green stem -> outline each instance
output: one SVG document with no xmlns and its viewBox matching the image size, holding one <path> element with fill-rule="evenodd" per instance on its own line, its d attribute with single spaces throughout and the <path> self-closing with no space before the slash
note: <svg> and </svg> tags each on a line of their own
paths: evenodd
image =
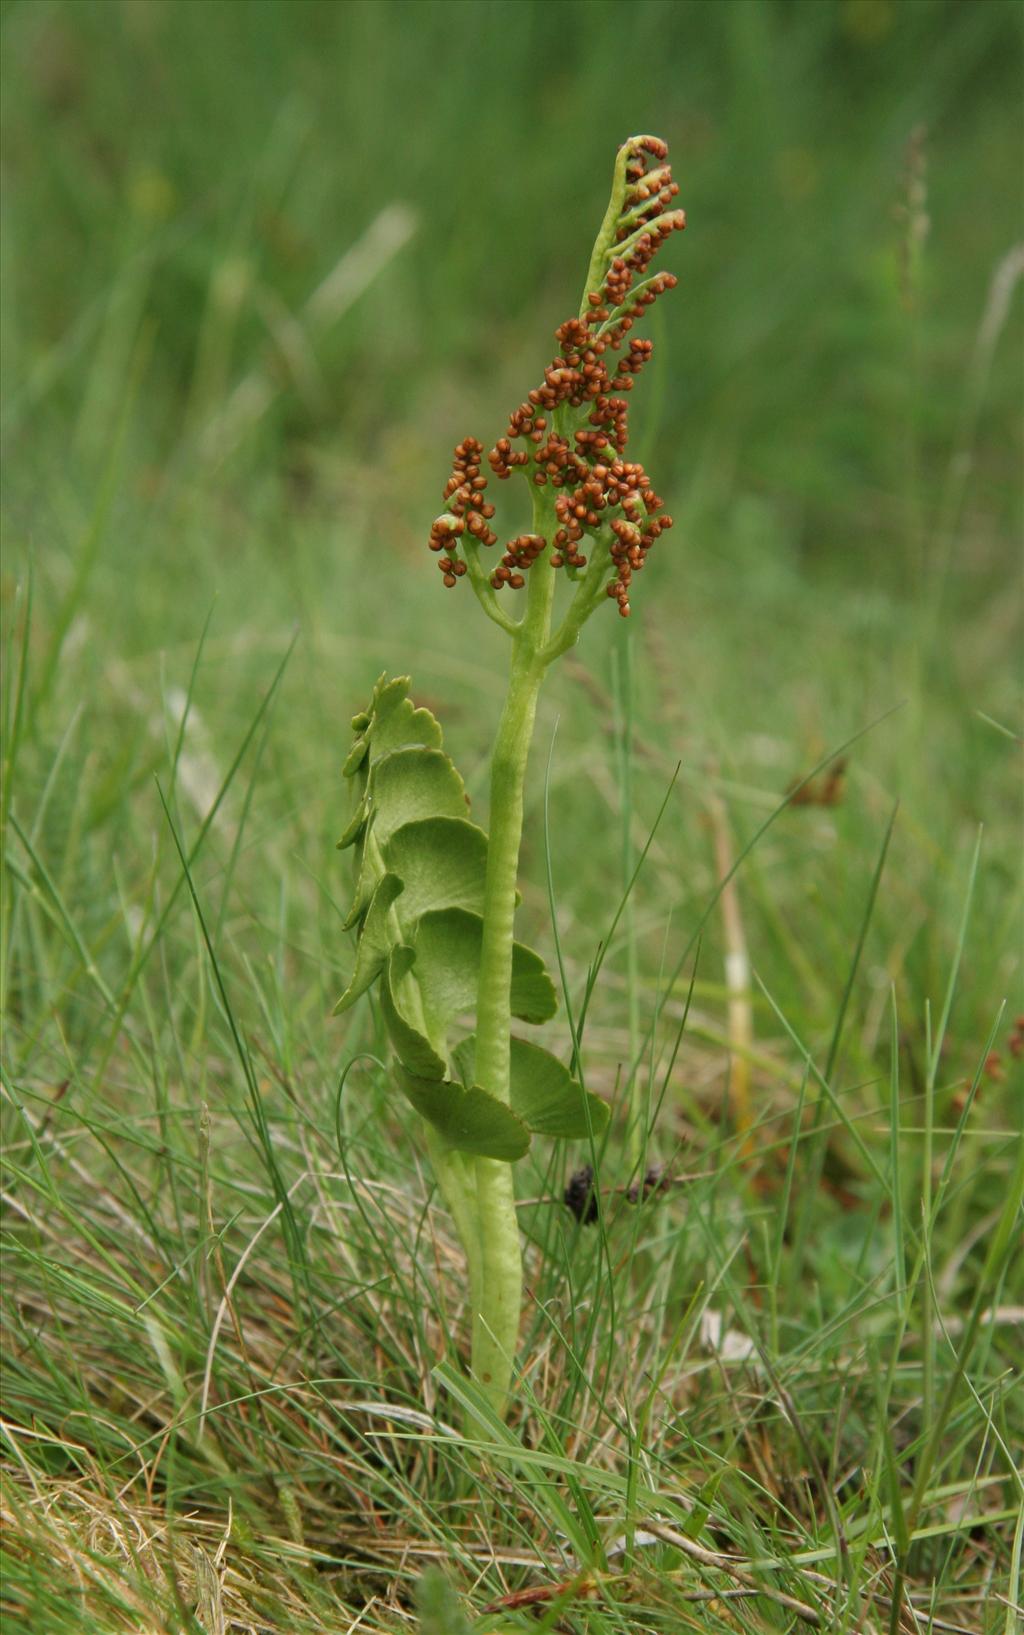
<svg viewBox="0 0 1024 1635">
<path fill-rule="evenodd" d="M 617 669 L 618 719 L 618 744 L 622 798 L 622 887 L 624 895 L 624 909 L 628 1003 L 629 1073 L 626 1087 L 628 1111 L 627 1139 L 631 1169 L 639 1174 L 643 1163 L 646 1139 L 640 1093 L 638 972 L 635 903 L 631 887 L 635 864 L 632 840 L 632 772 L 633 662 L 631 632 L 627 621 L 622 650 L 622 665 Z"/>
<path fill-rule="evenodd" d="M 490 785 L 489 837 L 483 913 L 483 931 L 477 1007 L 476 1082 L 497 1098 L 508 1102 L 510 994 L 514 916 L 523 813 L 523 791 L 527 760 L 534 727 L 537 700 L 545 668 L 539 652 L 547 637 L 554 572 L 546 560 L 537 560 L 530 572 L 527 611 L 521 628 L 514 637 L 510 682 L 493 752 Z"/>
<path fill-rule="evenodd" d="M 506 614 L 498 604 L 498 599 L 487 573 L 479 559 L 479 547 L 477 541 L 470 536 L 462 539 L 462 553 L 467 565 L 470 582 L 480 604 L 487 616 L 509 634 L 514 634 L 518 627 L 518 622 Z"/>
<path fill-rule="evenodd" d="M 518 1338 L 522 1297 L 522 1259 L 515 1203 L 513 1171 L 511 1164 L 483 1157 L 475 1159 L 478 1233 L 475 1249 L 469 1251 L 473 1313 L 471 1352 L 471 1376 L 481 1385 L 490 1406 L 499 1418 L 504 1417 Z M 478 1269 L 474 1287 L 474 1260 Z"/>
<path fill-rule="evenodd" d="M 509 687 L 494 747 L 491 770 L 489 836 L 478 993 L 475 1083 L 508 1104 L 511 1017 L 510 998 L 516 893 L 523 815 L 523 791 L 538 697 L 548 661 L 543 651 L 549 638 L 555 574 L 544 553 L 529 571 L 526 612 L 515 632 Z M 478 1240 L 481 1266 L 479 1297 L 474 1304 L 471 1372 L 500 1416 L 506 1402 L 518 1334 L 522 1280 L 521 1254 L 511 1166 L 480 1157 L 475 1161 Z M 534 528 L 550 540 L 554 514 L 547 491 L 535 493 Z"/>
<path fill-rule="evenodd" d="M 559 656 L 575 645 L 583 626 L 602 600 L 611 574 L 608 549 L 610 532 L 603 531 L 591 539 L 590 561 L 584 574 L 577 582 L 575 594 L 561 625 L 545 646 L 540 656 L 546 666 Z"/>
<path fill-rule="evenodd" d="M 466 1253 L 470 1280 L 470 1302 L 474 1317 L 479 1308 L 481 1283 L 481 1249 L 478 1223 L 476 1178 L 471 1158 L 449 1146 L 437 1132 L 424 1120 L 423 1129 L 426 1146 L 444 1202 L 452 1217 Z"/>
</svg>

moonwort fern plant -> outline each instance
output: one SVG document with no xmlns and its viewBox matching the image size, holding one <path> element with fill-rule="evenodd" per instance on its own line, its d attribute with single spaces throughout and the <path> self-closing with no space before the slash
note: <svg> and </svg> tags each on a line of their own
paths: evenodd
<svg viewBox="0 0 1024 1635">
<path fill-rule="evenodd" d="M 587 618 L 609 600 L 628 617 L 631 585 L 653 544 L 671 523 L 642 466 L 629 458 L 626 397 L 653 347 L 632 330 L 654 300 L 677 282 L 670 272 L 648 270 L 664 239 L 685 225 L 664 141 L 646 134 L 629 139 L 617 153 L 610 201 L 592 252 L 580 309 L 555 331 L 559 350 L 486 458 L 498 481 L 525 480 L 532 500 L 532 528 L 510 540 L 493 568 L 487 560 L 497 543 L 481 444 L 468 436 L 458 447 L 429 543 L 448 589 L 467 579 L 485 613 L 511 639 L 511 678 L 491 758 L 489 834 L 470 819 L 462 779 L 445 751 L 435 716 L 411 702 L 409 678 L 380 678 L 366 709 L 352 719 L 355 737 L 343 771 L 354 787 L 353 815 L 339 845 L 355 849 L 355 892 L 347 924 L 357 935 L 355 969 L 336 1010 L 344 1011 L 375 984 L 394 1056 L 394 1082 L 422 1119 L 426 1147 L 467 1256 L 472 1317 L 471 1372 L 497 1414 L 505 1413 L 520 1320 L 522 1274 L 512 1170 L 534 1136 L 592 1139 L 608 1122 L 606 1103 L 583 1090 L 560 1060 L 513 1029 L 513 1022 L 544 1023 L 557 1011 L 556 991 L 540 956 L 514 939 L 524 782 L 540 687 L 549 666 L 574 645 Z M 555 598 L 560 578 L 571 586 L 563 607 Z"/>
</svg>

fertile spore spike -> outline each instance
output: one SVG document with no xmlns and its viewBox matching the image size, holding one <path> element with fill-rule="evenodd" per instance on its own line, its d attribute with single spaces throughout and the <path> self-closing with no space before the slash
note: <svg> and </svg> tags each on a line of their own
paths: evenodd
<svg viewBox="0 0 1024 1635">
<path fill-rule="evenodd" d="M 668 271 L 645 276 L 652 260 L 669 235 L 685 226 L 685 212 L 668 208 L 679 191 L 667 160 L 667 145 L 658 138 L 644 136 L 631 139 L 620 151 L 609 210 L 597 242 L 579 315 L 565 320 L 554 333 L 560 351 L 544 371 L 542 381 L 512 413 L 505 433 L 486 456 L 492 473 L 502 482 L 521 470 L 536 490 L 559 490 L 551 539 L 543 534 L 520 535 L 507 546 L 500 566 L 472 580 L 477 593 L 525 586 L 527 572 L 550 543 L 554 548 L 545 560 L 575 577 L 589 560 L 578 545 L 588 535 L 615 573 L 607 588 L 623 615 L 629 614 L 628 590 L 656 539 L 672 525 L 640 463 L 627 461 L 628 415 L 624 397 L 652 355 L 652 342 L 629 333 L 657 297 L 677 283 Z M 482 444 L 468 436 L 455 448 L 453 469 L 442 496 L 449 508 L 431 527 L 430 550 L 457 549 L 466 536 L 485 548 L 495 544 L 498 537 L 490 525 L 495 507 L 483 499 L 488 479 L 482 472 Z M 462 575 L 454 562 L 443 570 L 444 584 L 451 588 Z"/>
</svg>

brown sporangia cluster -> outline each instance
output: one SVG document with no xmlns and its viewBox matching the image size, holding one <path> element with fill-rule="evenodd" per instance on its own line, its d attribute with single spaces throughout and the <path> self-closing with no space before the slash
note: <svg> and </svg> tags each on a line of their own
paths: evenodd
<svg viewBox="0 0 1024 1635">
<path fill-rule="evenodd" d="M 497 542 L 497 535 L 489 528 L 489 521 L 494 515 L 495 507 L 484 500 L 483 495 L 488 480 L 481 475 L 482 446 L 476 439 L 468 437 L 455 448 L 452 473 L 445 486 L 444 497 L 449 506 L 449 512 L 436 519 L 430 530 L 429 548 L 436 553 L 455 546 L 459 538 L 467 531 L 482 544 L 490 546 Z M 439 557 L 438 565 L 443 574 L 445 585 L 450 588 L 467 572 L 465 562 L 449 555 Z"/>
<path fill-rule="evenodd" d="M 546 547 L 546 541 L 542 535 L 528 533 L 517 536 L 507 546 L 500 565 L 492 574 L 492 584 L 497 588 L 505 584 L 514 589 L 520 589 L 525 582 L 522 570 L 527 570 Z"/>
<path fill-rule="evenodd" d="M 671 233 L 686 226 L 683 210 L 668 208 L 678 191 L 667 162 L 667 145 L 656 137 L 641 137 L 629 144 L 625 186 L 600 288 L 588 293 L 583 315 L 566 320 L 556 332 L 559 350 L 540 382 L 510 416 L 506 432 L 488 453 L 489 468 L 500 481 L 521 470 L 536 487 L 558 490 L 550 539 L 536 533 L 519 535 L 507 544 L 500 564 L 487 575 L 494 589 L 523 587 L 527 570 L 550 546 L 550 565 L 567 568 L 573 577 L 587 564 L 586 537 L 608 550 L 613 575 L 605 589 L 628 617 L 630 585 L 656 539 L 673 524 L 641 464 L 627 460 L 627 394 L 652 353 L 652 343 L 629 333 L 657 297 L 678 282 L 669 271 L 647 276 L 653 256 Z M 498 542 L 490 523 L 495 508 L 484 499 L 488 479 L 481 472 L 482 446 L 468 437 L 458 445 L 444 495 L 448 510 L 432 525 L 429 546 L 441 554 L 438 565 L 449 588 L 466 572 L 466 563 L 455 553 L 467 534 L 487 548 Z"/>
</svg>

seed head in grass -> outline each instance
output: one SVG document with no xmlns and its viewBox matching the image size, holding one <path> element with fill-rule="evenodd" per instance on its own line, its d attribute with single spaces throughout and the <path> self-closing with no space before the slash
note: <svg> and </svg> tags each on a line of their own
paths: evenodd
<svg viewBox="0 0 1024 1635">
<path fill-rule="evenodd" d="M 677 193 L 663 140 L 647 135 L 632 138 L 619 149 L 609 206 L 594 248 L 579 314 L 568 319 L 555 331 L 559 349 L 540 382 L 510 415 L 507 430 L 486 456 L 491 472 L 500 482 L 520 474 L 537 490 L 551 490 L 551 504 L 534 508 L 547 525 L 509 540 L 494 568 L 484 566 L 479 553 L 497 545 L 481 443 L 469 436 L 455 448 L 453 469 L 443 491 L 447 509 L 434 521 L 428 541 L 449 589 L 469 571 L 478 594 L 524 587 L 529 570 L 541 556 L 576 580 L 591 558 L 605 579 L 602 588 L 628 617 L 631 580 L 643 567 L 652 544 L 673 524 L 641 463 L 628 459 L 628 393 L 652 353 L 652 341 L 633 335 L 633 325 L 677 279 L 668 271 L 649 273 L 650 264 L 667 237 L 686 226 L 684 211 L 670 206 Z"/>
</svg>

